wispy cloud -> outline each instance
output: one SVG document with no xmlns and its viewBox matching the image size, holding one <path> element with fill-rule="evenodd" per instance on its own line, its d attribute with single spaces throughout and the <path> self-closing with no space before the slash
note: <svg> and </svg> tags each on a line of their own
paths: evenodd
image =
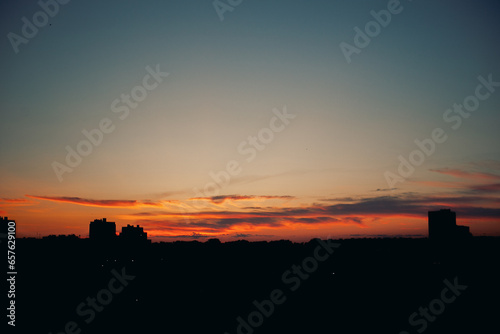
<svg viewBox="0 0 500 334">
<path fill-rule="evenodd" d="M 377 192 L 384 192 L 397 190 L 399 188 L 379 188 L 373 191 Z"/>
<path fill-rule="evenodd" d="M 152 236 L 164 236 L 190 239 L 212 237 L 219 235 L 256 235 L 260 232 L 266 233 L 273 230 L 287 229 L 291 230 L 325 228 L 340 225 L 346 225 L 366 228 L 375 224 L 384 224 L 397 221 L 405 222 L 409 219 L 427 219 L 427 211 L 451 208 L 462 218 L 485 221 L 500 221 L 500 210 L 494 198 L 487 193 L 500 191 L 500 182 L 490 185 L 462 185 L 464 192 L 433 193 L 429 194 L 405 193 L 367 197 L 345 197 L 321 199 L 316 203 L 293 205 L 295 197 L 280 195 L 244 195 L 240 194 L 193 198 L 186 201 L 114 200 L 99 200 L 76 197 L 62 197 L 26 195 L 31 198 L 56 202 L 88 206 L 130 209 L 136 210 L 121 213 L 117 218 L 130 221 L 144 226 Z M 214 206 L 199 209 L 189 204 L 194 200 L 210 201 Z M 250 204 L 239 207 L 232 204 L 222 206 L 224 202 L 252 201 L 265 203 L 269 205 Z"/>
<path fill-rule="evenodd" d="M 477 185 L 473 185 L 469 187 L 471 190 L 479 192 L 500 192 L 500 183 L 494 183 L 496 184 Z"/>
<path fill-rule="evenodd" d="M 422 196 L 404 194 L 397 196 L 381 196 L 362 199 L 355 202 L 341 203 L 330 205 L 313 204 L 309 206 L 293 207 L 269 207 L 265 210 L 255 209 L 232 211 L 228 210 L 220 211 L 206 211 L 186 213 L 163 211 L 135 213 L 128 215 L 128 219 L 136 219 L 159 226 L 174 228 L 201 229 L 207 232 L 219 232 L 240 226 L 247 227 L 271 227 L 310 226 L 326 224 L 346 224 L 363 225 L 367 219 L 372 221 L 390 217 L 409 217 L 426 219 L 427 211 L 438 210 L 444 207 L 454 208 L 461 218 L 490 219 L 500 219 L 500 209 L 480 206 L 488 197 L 476 196 L 467 196 L 463 197 L 442 195 Z M 189 223 L 181 220 L 186 217 Z"/>
<path fill-rule="evenodd" d="M 5 206 L 30 206 L 36 204 L 36 202 L 35 201 L 24 198 L 0 198 L 0 205 Z"/>
<path fill-rule="evenodd" d="M 465 188 L 468 186 L 464 183 L 450 182 L 426 180 L 425 181 L 421 180 L 409 180 L 409 182 L 422 186 L 430 187 L 435 188 Z"/>
<path fill-rule="evenodd" d="M 162 201 L 138 200 L 99 200 L 89 199 L 77 197 L 62 197 L 44 196 L 26 195 L 27 197 L 37 199 L 50 201 L 67 203 L 79 205 L 99 207 L 115 207 L 126 208 L 149 207 L 162 207 L 163 205 Z"/>
<path fill-rule="evenodd" d="M 430 169 L 430 171 L 460 179 L 460 182 L 455 181 L 429 180 L 424 181 L 416 180 L 412 180 L 413 183 L 429 187 L 438 188 L 454 188 L 458 190 L 458 193 L 465 194 L 473 193 L 478 196 L 482 194 L 490 196 L 496 194 L 500 195 L 500 175 L 483 172 L 474 172 L 458 169 L 442 168 L 444 169 Z"/>
<path fill-rule="evenodd" d="M 255 200 L 253 201 L 259 200 L 280 199 L 289 200 L 295 198 L 292 196 L 268 196 L 262 195 L 264 196 L 246 195 L 218 195 L 220 196 L 204 197 L 197 197 L 189 199 L 191 200 L 202 200 L 209 201 L 215 204 L 221 204 L 228 200 L 232 201 L 251 200 Z"/>
<path fill-rule="evenodd" d="M 326 198 L 320 199 L 320 201 L 325 202 L 356 202 L 360 200 L 353 197 L 337 197 L 335 198 Z"/>
</svg>

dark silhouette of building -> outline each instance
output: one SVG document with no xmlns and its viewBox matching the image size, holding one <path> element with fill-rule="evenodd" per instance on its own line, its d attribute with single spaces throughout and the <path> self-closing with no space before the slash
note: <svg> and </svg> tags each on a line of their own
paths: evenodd
<svg viewBox="0 0 500 334">
<path fill-rule="evenodd" d="M 115 222 L 110 222 L 106 221 L 106 218 L 101 219 L 103 220 L 96 219 L 92 222 L 90 222 L 89 229 L 89 238 L 94 241 L 108 241 L 116 239 L 116 226 Z"/>
<path fill-rule="evenodd" d="M 456 213 L 448 209 L 443 209 L 438 211 L 428 211 L 428 223 L 429 239 L 433 242 L 443 242 L 454 241 L 468 238 L 471 236 L 469 226 L 456 226 Z"/>
<path fill-rule="evenodd" d="M 144 232 L 143 228 L 138 225 L 137 226 L 129 225 L 122 227 L 122 231 L 120 235 L 120 239 L 125 242 L 130 243 L 134 243 L 138 244 L 143 243 L 147 243 L 148 241 L 147 236 L 147 232 Z"/>
</svg>

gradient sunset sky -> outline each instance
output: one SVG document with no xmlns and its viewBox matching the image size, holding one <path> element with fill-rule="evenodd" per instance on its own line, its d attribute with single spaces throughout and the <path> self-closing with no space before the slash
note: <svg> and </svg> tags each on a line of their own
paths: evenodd
<svg viewBox="0 0 500 334">
<path fill-rule="evenodd" d="M 34 36 L 13 47 L 11 32 L 23 38 L 23 16 L 30 22 L 42 10 L 37 1 L 4 1 L 0 4 L 2 40 L 0 58 L 2 74 L 0 138 L 0 215 L 17 220 L 19 237 L 69 233 L 87 237 L 89 221 L 104 217 L 117 223 L 117 231 L 126 224 L 142 225 L 155 242 L 212 238 L 259 240 L 289 239 L 300 242 L 315 237 L 427 236 L 427 211 L 450 207 L 457 212 L 457 223 L 469 226 L 473 235 L 500 235 L 500 19 L 500 5 L 494 1 L 376 1 L 244 0 L 219 16 L 212 0 L 138 1 L 71 1 L 60 6 Z M 355 47 L 355 26 L 364 31 L 367 23 L 375 20 L 370 11 L 387 10 L 388 6 L 397 12 L 366 42 L 347 58 L 341 48 L 343 42 Z M 82 131 L 97 129 L 103 124 L 108 131 L 74 167 L 67 166 L 68 147 L 73 151 L 86 138 Z M 145 84 L 150 88 L 142 101 L 127 105 L 121 97 L 140 91 Z M 401 157 L 406 161 L 423 158 L 419 166 L 401 167 Z M 454 111 L 454 104 L 465 104 L 474 111 Z M 440 143 L 428 144 L 436 128 Z M 419 149 L 416 140 L 427 144 L 428 154 Z M 149 73 L 161 71 L 158 81 Z M 64 173 L 54 171 L 67 165 Z M 219 186 L 213 176 L 219 174 Z"/>
</svg>

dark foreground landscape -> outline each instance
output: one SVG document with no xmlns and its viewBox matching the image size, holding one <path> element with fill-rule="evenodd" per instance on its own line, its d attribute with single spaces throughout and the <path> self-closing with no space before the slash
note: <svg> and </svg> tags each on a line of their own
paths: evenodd
<svg viewBox="0 0 500 334">
<path fill-rule="evenodd" d="M 17 239 L 16 330 L 23 333 L 301 333 L 474 333 L 491 333 L 498 329 L 500 290 L 499 263 L 500 239 L 492 237 L 476 237 L 451 245 L 431 245 L 428 239 L 384 239 L 314 240 L 300 244 L 287 241 L 253 242 L 241 241 L 221 243 L 215 238 L 206 242 L 187 242 L 130 244 L 124 243 L 102 244 L 75 237 L 53 237 L 41 239 Z"/>
</svg>

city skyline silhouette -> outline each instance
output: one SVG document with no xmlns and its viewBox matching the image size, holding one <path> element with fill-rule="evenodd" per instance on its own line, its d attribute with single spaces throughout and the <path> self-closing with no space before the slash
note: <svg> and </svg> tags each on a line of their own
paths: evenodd
<svg viewBox="0 0 500 334">
<path fill-rule="evenodd" d="M 495 328 L 495 309 L 485 301 L 500 295 L 495 287 L 499 275 L 495 267 L 500 246 L 499 237 L 467 237 L 454 230 L 455 213 L 445 209 L 428 213 L 429 238 L 396 238 L 312 239 L 308 242 L 294 243 L 288 240 L 251 242 L 240 240 L 222 243 L 216 238 L 203 241 L 144 242 L 146 234 L 139 226 L 124 226 L 121 233 L 111 233 L 115 223 L 102 218 L 89 221 L 92 238 L 80 238 L 74 235 L 64 235 L 17 239 L 17 261 L 23 270 L 16 283 L 17 323 L 18 329 L 55 333 L 79 330 L 83 333 L 105 333 L 111 330 L 129 332 L 167 330 L 192 333 L 203 330 L 212 333 L 274 333 L 278 330 L 320 332 L 334 329 L 340 333 L 360 333 L 365 331 L 441 333 L 445 331 L 462 332 Z M 29 322 L 22 320 L 27 316 L 31 317 Z M 362 314 L 364 321 L 356 321 Z"/>
</svg>

